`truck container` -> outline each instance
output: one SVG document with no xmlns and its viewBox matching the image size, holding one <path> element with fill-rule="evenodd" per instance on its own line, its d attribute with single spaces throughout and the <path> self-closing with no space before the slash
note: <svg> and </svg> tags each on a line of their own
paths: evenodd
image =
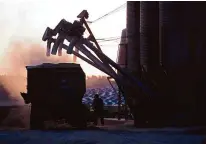
<svg viewBox="0 0 206 144">
<path fill-rule="evenodd" d="M 82 99 L 86 90 L 85 74 L 80 65 L 72 63 L 62 63 L 56 64 L 48 63 L 44 63 L 36 66 L 26 66 L 27 72 L 27 93 L 21 93 L 26 103 L 31 103 L 30 125 L 31 129 L 40 129 L 44 128 L 45 121 L 49 121 L 53 120 L 54 121 L 62 119 L 65 119 L 67 123 L 75 127 L 85 127 L 87 122 L 87 118 L 86 113 L 87 109 L 82 103 Z"/>
</svg>

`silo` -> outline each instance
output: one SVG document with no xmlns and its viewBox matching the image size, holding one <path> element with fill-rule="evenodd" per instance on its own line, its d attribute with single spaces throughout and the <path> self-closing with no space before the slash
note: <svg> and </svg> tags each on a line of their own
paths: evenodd
<svg viewBox="0 0 206 144">
<path fill-rule="evenodd" d="M 197 10 L 193 4 L 189 2 L 159 2 L 160 12 L 160 20 L 161 42 L 161 62 L 167 72 L 169 80 L 166 84 L 169 85 L 170 89 L 167 94 L 168 102 L 168 107 L 176 107 L 176 109 L 170 109 L 171 111 L 169 112 L 171 117 L 172 123 L 176 125 L 188 125 L 192 123 L 192 121 L 190 121 L 194 115 L 193 116 L 195 105 L 194 87 L 193 83 L 197 80 L 195 80 L 193 64 L 196 58 L 195 50 L 196 46 L 195 26 L 194 24 Z"/>
<path fill-rule="evenodd" d="M 123 29 L 122 31 L 121 38 L 118 51 L 117 62 L 120 66 L 120 67 L 125 68 L 127 67 L 127 37 L 126 33 L 127 33 L 126 29 Z"/>
<path fill-rule="evenodd" d="M 187 41 L 184 34 L 184 29 L 185 25 L 184 23 L 185 19 L 184 15 L 185 11 L 185 6 L 186 2 L 159 2 L 160 16 L 160 21 L 161 41 L 161 62 L 168 72 L 171 70 L 174 70 L 177 66 L 178 65 L 183 65 L 185 64 L 187 59 L 188 59 L 188 50 L 186 45 Z"/>
<path fill-rule="evenodd" d="M 127 49 L 127 68 L 132 72 L 135 74 L 139 75 L 140 69 L 139 59 L 140 55 L 140 36 L 139 32 L 140 22 L 140 2 L 136 1 L 128 1 L 127 4 L 127 21 L 126 25 L 127 31 L 128 42 Z"/>
<path fill-rule="evenodd" d="M 159 3 L 157 2 L 151 2 L 141 1 L 140 4 L 140 14 L 141 12 L 140 19 L 140 64 L 144 67 L 146 71 L 151 72 L 155 69 L 155 67 L 159 66 L 160 62 L 159 61 L 159 37 Z"/>
<path fill-rule="evenodd" d="M 127 58 L 126 56 L 127 62 L 127 70 L 134 76 L 139 78 L 140 76 L 141 69 L 140 66 L 140 35 L 139 31 L 140 23 L 140 2 L 138 1 L 127 1 L 127 15 L 126 25 L 128 42 L 127 47 Z M 133 111 L 134 115 L 134 125 L 136 126 L 140 123 L 140 118 L 142 118 L 143 117 L 139 114 L 144 112 L 138 112 L 139 108 L 137 108 L 137 105 L 134 106 L 135 101 L 137 101 L 137 99 L 132 99 L 134 100 L 127 99 L 129 105 L 130 105 L 130 109 Z M 128 95 L 133 96 L 139 94 L 134 94 L 135 92 L 130 89 L 132 88 L 124 88 L 128 93 Z M 136 90 L 139 88 L 135 88 Z M 132 104 L 133 106 L 131 107 Z"/>
<path fill-rule="evenodd" d="M 206 26 L 206 18 L 205 20 L 204 16 L 206 13 L 206 3 L 204 2 L 190 2 L 190 4 L 188 7 L 188 12 L 187 16 L 189 21 L 187 22 L 190 27 L 188 27 L 190 33 L 188 33 L 189 38 L 191 38 L 187 40 L 190 42 L 189 48 L 190 56 L 189 62 L 191 66 L 192 72 L 193 72 L 191 77 L 194 78 L 191 81 L 194 90 L 193 93 L 194 100 L 195 106 L 195 111 L 194 109 L 196 121 L 195 122 L 199 125 L 206 125 L 206 119 L 205 115 L 206 107 L 205 102 L 206 104 L 206 90 L 205 92 L 206 86 L 206 75 L 205 77 L 206 69 L 205 63 L 206 57 L 206 48 L 205 50 L 206 44 L 206 40 L 205 36 L 206 30 L 205 24 Z M 191 9 L 195 9 L 192 12 Z"/>
<path fill-rule="evenodd" d="M 142 78 L 151 88 L 153 85 L 154 80 L 156 84 L 160 84 L 157 81 L 158 77 L 157 76 L 157 71 L 160 65 L 160 56 L 159 35 L 159 2 L 151 2 L 141 1 L 140 4 L 140 63 L 144 70 L 142 74 Z M 146 105 L 145 108 L 146 109 L 144 113 L 147 113 L 147 116 L 148 124 L 153 125 L 159 126 L 162 122 L 163 119 L 161 119 L 162 115 L 161 114 L 161 103 L 162 99 L 159 94 L 158 95 L 147 98 L 144 100 L 146 101 L 144 105 Z M 159 86 L 160 85 L 156 85 L 156 87 Z"/>
</svg>

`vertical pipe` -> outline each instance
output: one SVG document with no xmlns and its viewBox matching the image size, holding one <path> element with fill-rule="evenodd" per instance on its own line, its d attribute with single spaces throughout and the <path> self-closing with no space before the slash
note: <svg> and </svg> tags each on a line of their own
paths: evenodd
<svg viewBox="0 0 206 144">
<path fill-rule="evenodd" d="M 140 2 L 136 1 L 128 1 L 127 4 L 127 22 L 126 26 L 127 30 L 128 43 L 127 50 L 127 67 L 130 71 L 135 73 L 139 75 L 140 69 L 140 64 L 139 60 L 140 54 L 140 38 L 139 34 L 140 20 Z"/>
</svg>

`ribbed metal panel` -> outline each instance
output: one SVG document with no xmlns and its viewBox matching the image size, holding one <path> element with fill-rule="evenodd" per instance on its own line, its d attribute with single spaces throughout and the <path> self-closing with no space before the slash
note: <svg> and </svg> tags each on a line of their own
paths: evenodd
<svg viewBox="0 0 206 144">
<path fill-rule="evenodd" d="M 170 81 L 168 81 L 167 85 L 169 85 L 169 89 L 167 94 L 167 98 L 171 101 L 168 101 L 167 105 L 169 106 L 168 109 L 170 109 L 170 115 L 171 123 L 175 124 L 179 124 L 181 120 L 177 118 L 177 115 L 183 115 L 183 113 L 179 111 L 186 107 L 184 106 L 181 99 L 184 97 L 185 90 L 187 86 L 185 86 L 183 82 L 186 79 L 182 77 L 180 80 L 180 67 L 187 63 L 186 62 L 188 52 L 186 44 L 187 38 L 186 40 L 183 27 L 184 25 L 184 2 L 159 2 L 160 11 L 160 15 L 161 45 L 161 55 L 162 53 L 161 61 L 164 67 L 169 75 Z M 172 106 L 178 108 L 176 109 L 171 109 Z M 178 119 L 177 121 L 171 120 L 173 119 Z M 180 82 L 182 86 L 180 88 Z"/>
<path fill-rule="evenodd" d="M 203 119 L 203 117 L 197 118 L 196 114 L 203 109 L 198 107 L 204 105 L 203 103 L 201 104 L 203 92 L 203 85 L 201 81 L 201 76 L 200 69 L 196 66 L 199 62 L 201 58 L 199 53 L 203 52 L 205 48 L 202 45 L 204 40 L 205 19 L 201 17 L 205 14 L 203 14 L 206 9 L 204 2 L 160 2 L 160 16 L 161 38 L 161 46 L 162 56 L 161 60 L 164 66 L 168 72 L 170 76 L 172 85 L 171 86 L 171 92 L 174 93 L 170 96 L 175 99 L 173 105 L 179 110 L 174 110 L 174 115 L 181 114 L 183 118 L 178 120 L 176 123 L 179 123 L 181 120 L 184 124 L 188 123 L 189 124 L 194 123 L 194 121 L 189 121 L 193 116 L 193 120 Z"/>
<path fill-rule="evenodd" d="M 188 58 L 187 40 L 184 33 L 185 27 L 185 19 L 184 15 L 185 11 L 185 6 L 186 2 L 159 2 L 160 16 L 160 20 L 161 40 L 161 62 L 167 70 L 176 68 L 179 65 L 184 65 L 186 62 Z"/>
<path fill-rule="evenodd" d="M 206 112 L 206 87 L 205 83 L 206 79 L 205 73 L 206 67 L 205 63 L 206 59 L 206 36 L 205 38 L 206 30 L 206 20 L 204 17 L 206 13 L 206 2 L 190 2 L 190 7 L 188 7 L 188 11 L 192 9 L 194 9 L 194 10 L 190 12 L 188 16 L 190 27 L 190 42 L 192 38 L 194 39 L 192 44 L 189 48 L 190 52 L 190 64 L 193 65 L 193 76 L 195 80 L 193 82 L 193 89 L 195 90 L 193 93 L 193 97 L 195 96 L 196 111 L 195 112 L 196 122 L 200 125 L 206 125 L 205 110 Z"/>
<path fill-rule="evenodd" d="M 186 20 L 185 25 L 187 33 L 188 42 L 189 48 L 189 57 L 190 63 L 196 64 L 195 63 L 199 64 L 202 63 L 201 61 L 205 62 L 206 59 L 205 54 L 206 51 L 203 45 L 206 39 L 205 37 L 206 29 L 206 20 L 203 16 L 205 15 L 206 11 L 206 2 L 188 2 L 187 5 L 187 12 L 184 16 Z"/>
<path fill-rule="evenodd" d="M 133 72 L 137 72 L 140 71 L 139 61 L 140 41 L 139 26 L 140 28 L 140 2 L 136 1 L 128 1 L 127 4 L 127 30 L 128 44 L 127 55 L 128 69 Z"/>
<path fill-rule="evenodd" d="M 141 12 L 140 19 L 140 64 L 144 66 L 145 70 L 147 70 L 151 69 L 152 72 L 153 67 L 159 65 L 159 3 L 157 2 L 147 2 L 143 1 L 145 2 L 140 2 L 140 14 Z"/>
</svg>

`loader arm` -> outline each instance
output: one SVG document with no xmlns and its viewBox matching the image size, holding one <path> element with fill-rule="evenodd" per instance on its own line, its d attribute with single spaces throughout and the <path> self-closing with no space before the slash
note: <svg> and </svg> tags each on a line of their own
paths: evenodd
<svg viewBox="0 0 206 144">
<path fill-rule="evenodd" d="M 150 96 L 153 95 L 152 91 L 138 79 L 121 67 L 102 52 L 101 49 L 86 21 L 85 18 L 88 18 L 88 14 L 86 10 L 83 10 L 78 17 L 79 19 L 80 17 L 79 24 L 85 25 L 86 29 L 89 31 L 90 35 L 88 38 L 83 38 L 83 32 L 81 36 L 74 33 L 70 33 L 70 30 L 66 31 L 62 31 L 61 27 L 59 30 L 54 29 L 56 30 L 54 31 L 58 33 L 58 37 L 56 39 L 52 37 L 57 35 L 53 35 L 53 31 L 51 28 L 47 28 L 42 39 L 43 41 L 47 41 L 47 57 L 48 55 L 48 51 L 50 51 L 51 47 L 51 43 L 54 43 L 52 50 L 55 51 L 58 49 L 62 50 L 62 48 L 66 50 L 68 54 L 72 54 L 105 73 L 114 79 L 121 92 L 122 92 L 126 102 L 130 108 L 133 114 L 134 112 L 135 114 L 135 105 L 141 101 L 141 96 L 140 91 Z M 82 52 L 85 56 L 84 56 L 73 50 L 74 45 L 78 51 Z M 65 40 L 66 40 L 71 43 L 70 44 L 65 46 L 64 41 Z M 77 31 L 78 33 L 78 30 L 71 30 L 73 31 Z M 96 54 L 92 54 L 92 53 L 92 52 Z M 81 27 L 78 28 L 82 29 Z M 54 54 L 56 53 L 51 53 Z"/>
</svg>

